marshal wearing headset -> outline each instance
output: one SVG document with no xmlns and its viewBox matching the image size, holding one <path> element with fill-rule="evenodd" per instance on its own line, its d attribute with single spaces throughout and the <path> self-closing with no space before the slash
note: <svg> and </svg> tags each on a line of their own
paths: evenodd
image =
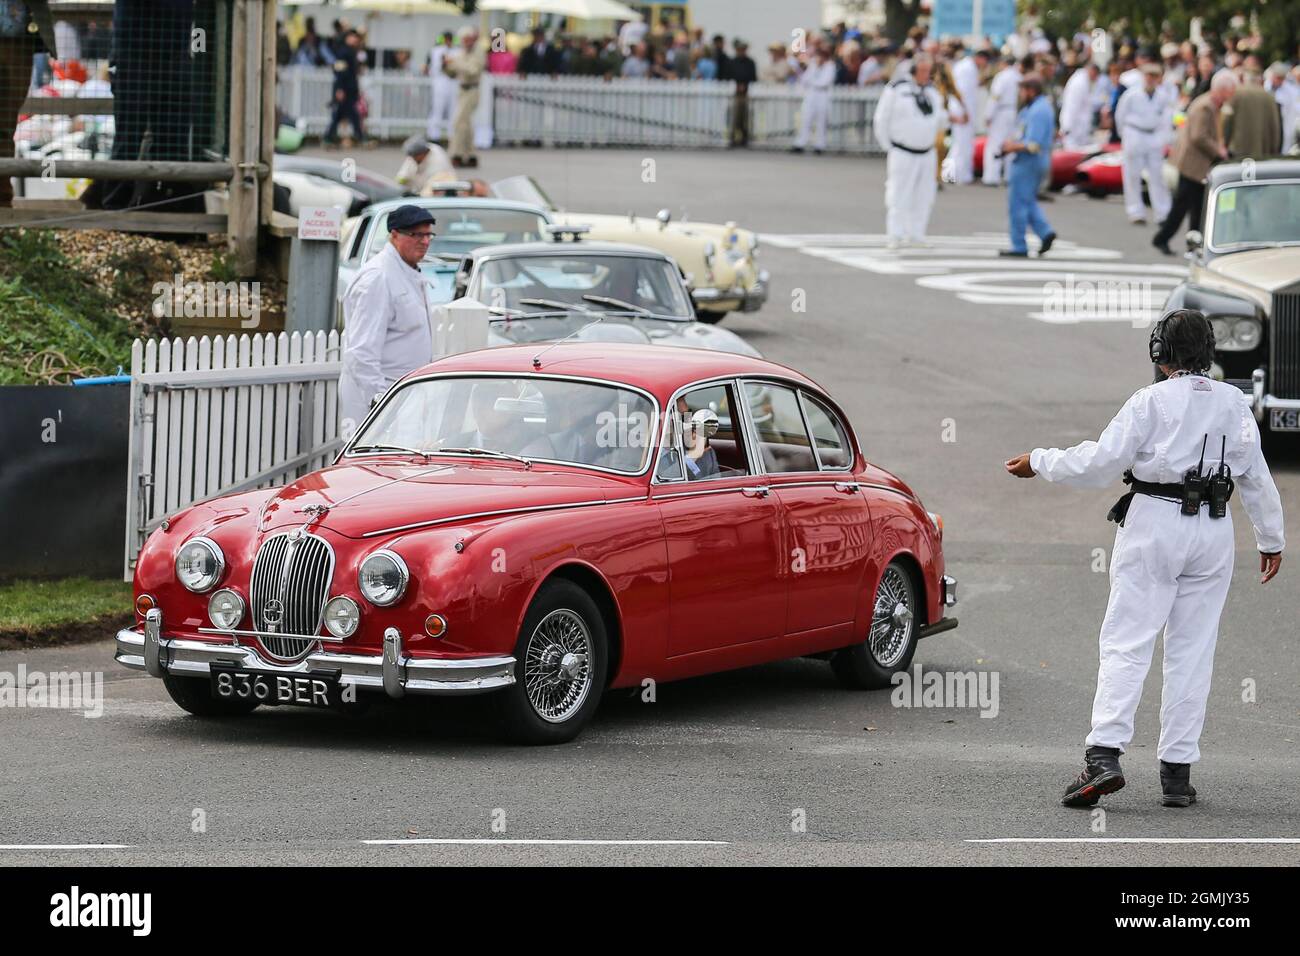
<svg viewBox="0 0 1300 956">
<path fill-rule="evenodd" d="M 1135 392 L 1097 439 L 1067 449 L 1039 448 L 1005 462 L 1008 472 L 1020 478 L 1038 477 L 1078 487 L 1101 488 L 1121 478 L 1130 488 L 1108 515 L 1118 526 L 1110 566 L 1110 597 L 1100 633 L 1100 663 L 1083 770 L 1063 794 L 1063 805 L 1089 807 L 1126 784 L 1118 759 L 1132 741 L 1135 714 L 1158 634 L 1165 631 L 1159 757 L 1163 805 L 1183 808 L 1196 801 L 1196 792 L 1190 783 L 1190 765 L 1198 760 L 1219 622 L 1234 566 L 1234 532 L 1228 501 L 1236 494 L 1250 519 L 1261 556 L 1261 582 L 1272 580 L 1280 566 L 1284 542 L 1281 500 L 1263 456 L 1258 427 L 1244 394 L 1235 386 L 1206 377 L 1213 359 L 1214 339 L 1210 322 L 1197 310 L 1174 310 L 1154 326 L 1149 342 L 1150 359 L 1166 377 Z"/>
</svg>

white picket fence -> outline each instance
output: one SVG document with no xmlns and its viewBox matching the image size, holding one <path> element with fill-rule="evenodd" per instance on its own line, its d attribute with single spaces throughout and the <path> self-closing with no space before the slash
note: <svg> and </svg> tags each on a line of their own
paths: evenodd
<svg viewBox="0 0 1300 956">
<path fill-rule="evenodd" d="M 138 551 L 148 534 L 167 517 L 196 502 L 219 495 L 282 484 L 330 463 L 349 435 L 342 434 L 337 405 L 344 333 L 324 331 L 136 341 L 132 345 L 127 507 L 124 575 L 130 581 Z M 488 344 L 489 313 L 481 304 L 463 299 L 435 307 L 432 312 L 433 358 L 481 348 Z"/>
<path fill-rule="evenodd" d="M 486 75 L 479 110 L 475 117 L 475 139 L 479 146 L 541 142 L 545 146 L 634 146 L 692 148 L 719 148 L 727 146 L 736 85 L 732 81 L 698 80 L 604 79 L 600 77 Z M 386 70 L 366 74 L 363 85 L 370 112 L 365 122 L 369 134 L 390 140 L 425 131 L 432 100 L 429 79 Z M 788 148 L 797 136 L 803 94 L 796 86 L 759 83 L 749 86 L 750 147 L 774 149 Z M 882 153 L 870 126 L 882 88 L 835 86 L 831 92 L 827 145 L 832 152 Z M 322 134 L 329 125 L 332 71 L 326 68 L 290 67 L 278 74 L 277 103 L 291 115 L 302 120 L 309 134 Z"/>
<path fill-rule="evenodd" d="M 215 495 L 282 483 L 327 463 L 342 444 L 338 431 L 337 390 L 341 365 L 339 332 L 316 332 L 137 341 L 132 346 L 130 439 L 125 573 L 129 580 L 137 553 L 146 536 L 169 515 L 193 503 Z"/>
</svg>

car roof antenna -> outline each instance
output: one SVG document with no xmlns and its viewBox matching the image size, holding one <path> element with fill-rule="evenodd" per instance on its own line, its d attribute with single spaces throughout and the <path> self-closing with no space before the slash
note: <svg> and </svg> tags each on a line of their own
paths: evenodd
<svg viewBox="0 0 1300 956">
<path fill-rule="evenodd" d="M 604 321 L 604 317 L 602 315 L 591 322 L 585 324 L 581 327 L 568 335 L 551 343 L 545 348 L 534 356 L 532 360 L 532 365 L 535 370 L 541 369 L 541 356 L 554 347 L 582 333 L 589 328 Z"/>
</svg>

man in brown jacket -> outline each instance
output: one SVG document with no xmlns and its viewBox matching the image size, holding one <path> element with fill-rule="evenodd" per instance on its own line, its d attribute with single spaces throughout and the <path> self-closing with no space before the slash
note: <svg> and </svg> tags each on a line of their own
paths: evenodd
<svg viewBox="0 0 1300 956">
<path fill-rule="evenodd" d="M 1179 175 L 1170 211 L 1152 241 L 1153 245 L 1166 255 L 1174 255 L 1168 243 L 1187 215 L 1189 230 L 1200 230 L 1206 179 L 1213 163 L 1229 158 L 1219 127 L 1220 111 L 1238 89 L 1237 77 L 1229 70 L 1223 69 L 1213 76 L 1209 91 L 1196 98 L 1189 106 L 1184 124 L 1179 132 L 1172 158 Z"/>
<path fill-rule="evenodd" d="M 1223 122 L 1224 138 L 1232 159 L 1252 158 L 1259 160 L 1278 155 L 1281 149 L 1281 124 L 1279 108 L 1275 99 L 1263 86 L 1262 74 L 1256 71 L 1247 71 L 1240 86 L 1224 111 Z"/>
</svg>

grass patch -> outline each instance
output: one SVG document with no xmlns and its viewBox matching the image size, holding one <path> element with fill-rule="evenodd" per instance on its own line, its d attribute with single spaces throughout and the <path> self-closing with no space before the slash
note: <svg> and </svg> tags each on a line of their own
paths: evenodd
<svg viewBox="0 0 1300 956">
<path fill-rule="evenodd" d="M 79 577 L 45 581 L 21 580 L 0 584 L 0 638 L 13 638 L 50 636 L 48 643 L 60 643 L 58 632 L 62 630 L 79 630 L 88 622 L 115 617 L 128 618 L 133 614 L 132 585 L 128 582 Z"/>
<path fill-rule="evenodd" d="M 62 252 L 52 230 L 0 230 L 0 385 L 24 384 L 36 381 L 70 381 L 72 377 L 116 372 L 119 365 L 129 365 L 131 330 L 115 313 L 113 297 Z"/>
</svg>

